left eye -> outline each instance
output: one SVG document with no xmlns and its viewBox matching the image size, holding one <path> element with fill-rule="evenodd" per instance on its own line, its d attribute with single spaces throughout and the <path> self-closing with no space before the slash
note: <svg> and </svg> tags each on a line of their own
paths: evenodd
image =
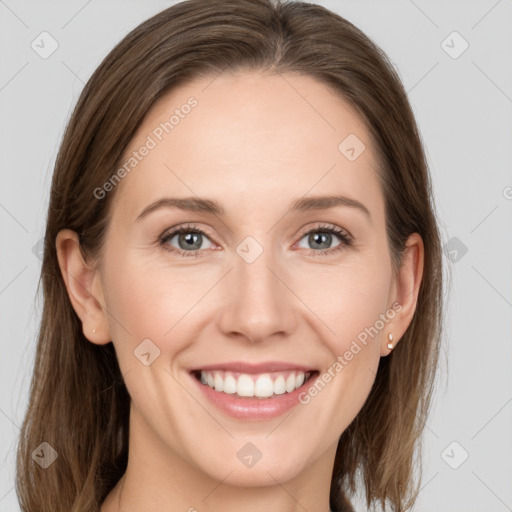
<svg viewBox="0 0 512 512">
<path fill-rule="evenodd" d="M 310 247 L 306 247 L 299 245 L 299 247 L 308 249 L 313 248 L 324 250 L 332 249 L 331 245 L 333 240 L 333 235 L 340 240 L 339 246 L 345 241 L 346 241 L 342 233 L 330 228 L 323 228 L 321 229 L 315 229 L 310 231 L 303 236 L 302 240 L 306 239 L 306 243 L 310 244 Z"/>
</svg>

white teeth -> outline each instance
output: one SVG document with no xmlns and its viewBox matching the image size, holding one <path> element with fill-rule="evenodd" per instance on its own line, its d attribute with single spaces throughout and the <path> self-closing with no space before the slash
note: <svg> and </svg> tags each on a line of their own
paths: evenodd
<svg viewBox="0 0 512 512">
<path fill-rule="evenodd" d="M 224 382 L 221 375 L 217 372 L 214 375 L 214 387 L 216 391 L 218 391 L 222 392 L 224 387 Z"/>
<path fill-rule="evenodd" d="M 279 372 L 254 375 L 240 373 L 234 374 L 232 372 L 216 371 L 201 371 L 200 379 L 202 383 L 214 389 L 219 392 L 223 392 L 229 394 L 237 394 L 241 397 L 248 397 L 267 398 L 272 396 L 291 392 L 303 385 L 306 379 L 311 374 L 300 371 L 288 373 L 289 372 Z"/>
<path fill-rule="evenodd" d="M 226 393 L 231 394 L 235 394 L 237 391 L 237 382 L 233 376 L 231 375 L 226 375 L 224 379 L 224 387 L 223 391 Z"/>
<path fill-rule="evenodd" d="M 285 381 L 284 376 L 280 375 L 275 379 L 274 384 L 274 393 L 277 394 L 284 394 L 286 390 L 285 389 Z"/>
<path fill-rule="evenodd" d="M 241 396 L 246 397 L 250 397 L 254 396 L 254 382 L 250 376 L 245 374 L 241 374 L 238 378 L 237 385 L 237 393 Z"/>
<path fill-rule="evenodd" d="M 286 380 L 285 385 L 285 390 L 288 392 L 292 392 L 295 388 L 295 383 L 296 381 L 294 373 L 290 374 Z"/>
<path fill-rule="evenodd" d="M 268 374 L 263 374 L 258 377 L 255 384 L 254 390 L 254 394 L 259 397 L 268 397 L 274 395 L 274 388 L 272 380 Z"/>
</svg>

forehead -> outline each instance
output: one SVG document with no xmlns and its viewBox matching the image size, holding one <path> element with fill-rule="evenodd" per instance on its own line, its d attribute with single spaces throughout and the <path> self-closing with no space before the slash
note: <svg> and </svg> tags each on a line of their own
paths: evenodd
<svg viewBox="0 0 512 512">
<path fill-rule="evenodd" d="M 166 195 L 192 195 L 215 197 L 223 203 L 236 200 L 248 205 L 270 195 L 267 205 L 270 209 L 277 200 L 313 194 L 340 192 L 370 198 L 378 209 L 380 192 L 371 140 L 363 120 L 335 91 L 312 77 L 295 74 L 271 74 L 257 71 L 230 73 L 194 80 L 173 89 L 157 101 L 148 113 L 125 152 L 123 162 L 137 158 L 118 186 L 115 202 L 125 211 L 143 208 L 147 203 Z"/>
</svg>

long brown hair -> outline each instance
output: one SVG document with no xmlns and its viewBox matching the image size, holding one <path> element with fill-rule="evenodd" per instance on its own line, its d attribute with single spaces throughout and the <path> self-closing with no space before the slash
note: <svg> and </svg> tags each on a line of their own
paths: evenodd
<svg viewBox="0 0 512 512">
<path fill-rule="evenodd" d="M 122 154 L 155 101 L 172 88 L 194 78 L 213 76 L 225 70 L 264 69 L 278 73 L 291 72 L 308 75 L 335 89 L 360 115 L 369 130 L 379 162 L 378 172 L 385 198 L 387 235 L 395 269 L 399 268 L 407 236 L 417 231 L 425 241 L 424 270 L 414 317 L 398 346 L 389 356 L 381 359 L 375 383 L 363 408 L 339 439 L 331 485 L 330 502 L 333 511 L 352 511 L 348 495 L 356 490 L 358 468 L 364 483 L 368 506 L 379 502 L 401 512 L 409 508 L 417 498 L 419 484 L 414 465 L 421 454 L 418 445 L 431 402 L 442 331 L 442 256 L 427 165 L 416 124 L 402 84 L 389 60 L 373 42 L 347 20 L 318 5 L 274 0 L 188 0 L 170 7 L 134 28 L 105 58 L 83 90 L 66 129 L 56 161 L 51 188 L 41 275 L 44 303 L 28 409 L 22 426 L 17 455 L 17 492 L 23 512 L 95 512 L 127 467 L 130 399 L 120 371 L 112 343 L 99 347 L 83 337 L 81 322 L 71 305 L 57 260 L 55 240 L 60 229 L 68 228 L 78 232 L 84 256 L 93 260 L 100 255 L 115 189 L 99 201 L 93 191 L 104 184 L 118 167 Z M 32 452 L 44 441 L 57 450 L 58 460 L 45 470 L 33 461 Z"/>
</svg>

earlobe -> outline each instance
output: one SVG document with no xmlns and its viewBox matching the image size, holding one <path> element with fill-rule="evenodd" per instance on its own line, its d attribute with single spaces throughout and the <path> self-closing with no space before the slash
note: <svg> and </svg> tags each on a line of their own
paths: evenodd
<svg viewBox="0 0 512 512">
<path fill-rule="evenodd" d="M 409 237 L 406 243 L 406 247 L 402 257 L 402 264 L 396 276 L 395 287 L 395 298 L 392 298 L 392 302 L 396 302 L 400 304 L 400 310 L 397 312 L 390 328 L 393 332 L 393 349 L 407 329 L 412 320 L 416 308 L 419 291 L 423 275 L 424 257 L 424 247 L 422 237 L 417 233 L 413 233 Z M 381 351 L 382 356 L 388 355 L 392 350 L 387 346 L 388 340 L 386 335 Z"/>
<path fill-rule="evenodd" d="M 93 289 L 99 277 L 97 270 L 88 264 L 83 258 L 77 233 L 67 228 L 59 232 L 56 238 L 56 248 L 59 265 L 71 304 L 82 322 L 83 332 L 87 339 L 96 344 L 105 344 L 111 341 L 108 325 L 103 304 L 96 298 Z"/>
</svg>

